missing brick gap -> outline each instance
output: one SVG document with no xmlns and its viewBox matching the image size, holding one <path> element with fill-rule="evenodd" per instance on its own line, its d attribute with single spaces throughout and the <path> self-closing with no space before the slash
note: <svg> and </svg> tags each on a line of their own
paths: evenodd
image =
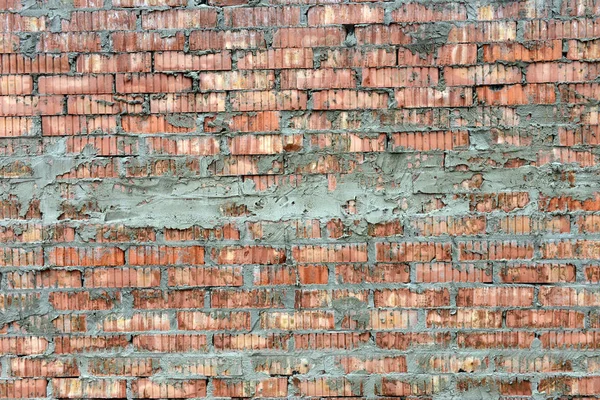
<svg viewBox="0 0 600 400">
<path fill-rule="evenodd" d="M 353 24 L 344 24 L 343 27 L 345 31 L 345 35 L 346 34 L 344 43 L 347 47 L 351 47 L 356 46 L 357 42 L 355 34 L 355 25 Z"/>
<path fill-rule="evenodd" d="M 506 85 L 502 84 L 498 84 L 494 85 L 489 85 L 490 90 L 495 91 L 499 91 L 505 88 Z"/>
</svg>

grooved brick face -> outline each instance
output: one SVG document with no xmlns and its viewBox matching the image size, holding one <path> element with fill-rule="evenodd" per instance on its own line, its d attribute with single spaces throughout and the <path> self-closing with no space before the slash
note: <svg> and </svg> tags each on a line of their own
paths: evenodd
<svg viewBox="0 0 600 400">
<path fill-rule="evenodd" d="M 600 396 L 600 108 L 600 0 L 377 1 L 299 0 L 76 0 L 63 2 L 0 0 L 0 399 L 184 399 L 188 398 L 349 399 L 591 399 Z"/>
</svg>

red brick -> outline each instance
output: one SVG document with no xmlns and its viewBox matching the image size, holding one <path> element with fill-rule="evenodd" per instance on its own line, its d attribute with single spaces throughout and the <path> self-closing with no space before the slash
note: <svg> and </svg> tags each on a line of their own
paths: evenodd
<svg viewBox="0 0 600 400">
<path fill-rule="evenodd" d="M 367 44 L 380 45 L 402 45 L 411 43 L 412 39 L 401 25 L 392 24 L 390 25 L 369 25 L 356 27 L 355 34 L 358 44 L 363 45 Z M 336 44 L 328 43 L 329 46 L 333 46 Z"/>
<path fill-rule="evenodd" d="M 77 135 L 89 134 L 101 132 L 109 134 L 113 134 L 117 133 L 117 121 L 114 116 L 104 115 L 91 117 L 67 115 L 68 116 L 46 116 L 42 117 L 42 134 L 45 136 L 54 136 Z"/>
<path fill-rule="evenodd" d="M 600 40 L 581 41 L 573 40 L 568 40 L 568 47 L 567 58 L 571 60 L 577 60 L 575 61 L 586 60 L 596 60 L 600 59 Z"/>
<path fill-rule="evenodd" d="M 45 359 L 41 358 L 14 358 L 10 360 L 10 375 L 17 377 L 66 377 L 79 376 L 79 369 L 75 360 L 70 358 L 66 359 L 58 358 Z"/>
<path fill-rule="evenodd" d="M 258 398 L 273 397 L 287 397 L 288 383 L 287 378 L 279 378 L 275 377 L 257 381 L 244 381 L 229 379 L 217 379 L 213 380 L 215 392 L 215 396 L 220 397 L 254 397 Z"/>
<path fill-rule="evenodd" d="M 94 358 L 89 361 L 88 368 L 91 374 L 95 376 L 150 376 L 160 371 L 159 360 L 152 358 L 123 358 Z"/>
<path fill-rule="evenodd" d="M 542 84 L 538 84 L 522 85 L 518 84 L 505 86 L 498 88 L 491 86 L 478 87 L 477 90 L 478 99 L 482 102 L 492 105 L 507 105 L 546 104 L 552 104 L 556 102 L 556 97 L 554 85 Z"/>
<path fill-rule="evenodd" d="M 260 314 L 260 325 L 262 329 L 273 330 L 321 330 L 334 329 L 334 324 L 333 313 L 322 311 L 297 311 L 295 312 L 265 312 Z"/>
<path fill-rule="evenodd" d="M 182 32 L 178 32 L 170 36 L 163 36 L 156 32 L 116 32 L 111 34 L 114 50 L 118 52 L 168 51 L 180 51 L 184 49 L 185 38 Z M 134 71 L 126 71 L 129 72 L 136 72 Z"/>
<path fill-rule="evenodd" d="M 466 43 L 509 42 L 514 41 L 517 37 L 517 21 L 489 21 L 491 22 L 464 23 L 453 27 L 449 33 L 447 43 Z"/>
<path fill-rule="evenodd" d="M 71 13 L 69 19 L 61 20 L 61 29 L 63 32 L 76 31 L 97 31 L 106 30 L 110 31 L 123 30 L 135 30 L 136 24 L 136 13 L 124 10 L 99 10 L 97 11 L 76 11 Z"/>
<path fill-rule="evenodd" d="M 441 349 L 448 347 L 450 340 L 450 335 L 447 333 L 434 333 L 422 332 L 416 333 L 386 332 L 384 333 L 377 333 L 376 338 L 376 343 L 379 348 L 405 350 L 413 346 L 417 348 L 421 347 L 426 348 L 429 346 L 436 346 L 436 348 Z"/>
<path fill-rule="evenodd" d="M 460 86 L 464 85 L 468 86 L 477 85 L 494 85 L 503 84 L 520 83 L 522 79 L 522 74 L 520 69 L 516 67 L 506 67 L 501 64 L 488 64 L 472 67 L 444 67 L 444 77 L 448 85 L 453 86 Z M 533 81 L 528 79 L 529 83 Z"/>
<path fill-rule="evenodd" d="M 347 373 L 362 371 L 372 374 L 384 373 L 407 372 L 406 358 L 403 356 L 385 357 L 370 356 L 366 357 L 341 357 L 337 359 L 337 363 L 339 363 L 345 371 Z"/>
<path fill-rule="evenodd" d="M 220 350 L 273 350 L 277 349 L 284 350 L 288 350 L 289 335 L 275 334 L 271 333 L 266 335 L 250 334 L 214 334 L 214 343 L 215 349 Z"/>
<path fill-rule="evenodd" d="M 5 76 L 0 76 L 0 95 L 14 95 L 31 94 L 33 89 L 33 81 L 30 76 L 14 75 L 7 75 Z"/>
<path fill-rule="evenodd" d="M 138 113 L 142 111 L 142 100 L 138 99 L 132 99 L 128 102 L 126 98 L 122 97 L 118 98 L 111 95 L 87 95 L 67 96 L 67 110 L 69 114 L 83 115 L 98 114 L 117 114 L 123 112 L 131 112 Z"/>
<path fill-rule="evenodd" d="M 309 26 L 318 25 L 361 24 L 374 23 L 382 23 L 384 19 L 384 8 L 376 4 L 337 4 L 333 5 L 328 5 L 313 7 L 310 8 L 308 14 L 308 22 Z"/>
<path fill-rule="evenodd" d="M 459 244 L 459 260 L 482 260 L 521 259 L 529 259 L 533 258 L 533 243 L 510 241 L 498 241 L 494 242 L 482 241 L 471 241 Z"/>
<path fill-rule="evenodd" d="M 262 31 L 248 30 L 218 30 L 195 30 L 190 33 L 189 40 L 189 44 L 190 50 L 210 50 L 233 49 L 253 49 L 265 47 L 264 35 Z M 177 50 L 183 50 L 183 42 L 181 48 Z"/>
<path fill-rule="evenodd" d="M 314 92 L 312 96 L 313 102 L 313 108 L 316 110 L 340 110 L 363 109 L 384 109 L 388 107 L 388 94 L 384 93 L 344 90 L 327 90 L 323 91 Z"/>
<path fill-rule="evenodd" d="M 119 269 L 115 268 L 109 269 L 87 269 L 84 276 L 85 282 L 85 287 L 100 287 L 107 288 L 130 287 L 154 287 L 159 285 L 160 281 L 160 270 L 151 268 L 142 268 L 138 269 L 128 268 Z"/>
<path fill-rule="evenodd" d="M 462 328 L 481 329 L 488 328 L 499 329 L 502 325 L 502 316 L 501 312 L 482 309 L 460 309 L 456 310 L 439 310 L 429 311 L 427 315 L 427 327 Z"/>
<path fill-rule="evenodd" d="M 504 61 L 511 62 L 520 61 L 531 62 L 560 60 L 562 57 L 562 40 L 554 40 L 550 41 L 528 42 L 528 46 L 518 43 L 494 43 L 483 46 L 483 61 L 492 63 L 499 61 Z M 570 54 L 572 54 L 570 49 Z"/>
<path fill-rule="evenodd" d="M 422 396 L 434 394 L 442 390 L 442 388 L 447 386 L 447 377 L 434 375 L 423 378 L 417 383 L 413 383 L 407 380 L 385 377 L 381 379 L 381 383 L 378 387 L 377 394 L 385 396 L 406 396 L 415 395 Z"/>
<path fill-rule="evenodd" d="M 195 265 L 204 264 L 204 248 L 199 246 L 181 247 L 153 246 L 138 246 L 128 248 L 128 256 L 129 264 L 134 265 L 175 265 L 188 264 Z"/>
<path fill-rule="evenodd" d="M 130 155 L 135 153 L 137 145 L 136 141 L 127 140 L 123 137 L 111 136 L 72 136 L 67 138 L 66 143 L 66 153 L 77 154 L 83 153 L 86 151 L 92 151 L 101 156 L 109 156 Z"/>
<path fill-rule="evenodd" d="M 511 373 L 522 373 L 522 371 L 549 372 L 570 372 L 573 368 L 572 362 L 559 356 L 549 355 L 539 357 L 523 356 L 501 356 L 495 359 L 497 371 L 503 371 Z"/>
<path fill-rule="evenodd" d="M 250 135 L 246 135 L 242 136 L 237 136 L 229 140 L 229 147 L 232 154 L 273 154 L 280 153 L 284 151 L 298 151 L 301 147 L 301 137 L 296 135 L 294 136 L 283 137 L 279 135 L 262 135 L 258 136 Z"/>
<path fill-rule="evenodd" d="M 43 354 L 48 347 L 48 341 L 42 337 L 28 336 L 22 337 L 0 337 L 0 353 L 4 355 L 26 355 Z"/>
<path fill-rule="evenodd" d="M 374 301 L 375 307 L 411 308 L 436 308 L 450 305 L 450 296 L 448 290 L 427 290 L 420 292 L 411 291 L 410 289 L 386 289 L 382 290 L 376 290 L 374 294 Z"/>
<path fill-rule="evenodd" d="M 177 322 L 180 330 L 186 330 L 202 331 L 223 330 L 234 331 L 241 330 L 250 330 L 250 316 L 249 312 L 232 312 L 216 311 L 208 313 L 196 311 L 181 311 L 177 313 Z"/>
<path fill-rule="evenodd" d="M 56 378 L 52 380 L 52 387 L 54 395 L 59 398 L 112 398 L 113 396 L 126 397 L 126 380 L 92 380 L 88 379 L 82 380 L 78 378 Z"/>
<path fill-rule="evenodd" d="M 254 52 L 250 51 L 238 55 L 238 69 L 277 69 L 300 68 L 313 68 L 313 50 L 308 48 L 298 50 L 294 49 L 277 49 L 261 50 Z"/>
<path fill-rule="evenodd" d="M 206 96 L 197 94 L 167 94 L 159 98 L 153 98 L 150 102 L 150 109 L 151 113 L 177 113 L 200 112 L 218 112 L 225 111 L 225 93 L 211 93 Z"/>
<path fill-rule="evenodd" d="M 339 27 L 297 27 L 293 28 L 280 28 L 276 30 L 273 36 L 273 48 L 295 48 L 312 47 L 341 46 L 345 38 L 345 34 L 343 28 Z"/>
<path fill-rule="evenodd" d="M 154 54 L 154 71 L 176 71 L 203 70 L 211 71 L 214 70 L 230 70 L 232 67 L 231 54 L 226 51 L 212 54 L 196 55 L 186 54 L 182 52 L 163 52 Z M 239 59 L 238 68 L 243 69 L 241 66 L 241 61 Z"/>
<path fill-rule="evenodd" d="M 558 19 L 525 21 L 523 29 L 523 39 L 528 40 L 570 39 L 586 38 L 589 37 L 588 32 L 593 32 L 600 28 L 598 20 L 587 18 L 581 19 L 576 19 L 564 20 Z"/>
<path fill-rule="evenodd" d="M 188 10 L 183 9 L 159 11 L 155 11 L 142 15 L 142 29 L 146 30 L 167 29 L 178 29 L 201 28 L 206 28 L 215 27 L 217 23 L 217 13 L 215 9 L 207 8 L 202 9 Z"/>
<path fill-rule="evenodd" d="M 113 89 L 114 79 L 112 75 L 78 76 L 55 75 L 47 77 L 43 76 L 38 79 L 38 89 L 40 93 L 59 94 L 97 94 L 112 93 Z"/>
<path fill-rule="evenodd" d="M 55 353 L 60 354 L 84 353 L 113 350 L 125 349 L 129 343 L 126 336 L 103 336 L 97 335 L 93 336 L 69 336 L 55 337 Z"/>
<path fill-rule="evenodd" d="M 309 263 L 318 262 L 363 262 L 367 261 L 367 249 L 365 244 L 348 244 L 346 245 L 312 246 L 313 245 L 299 246 L 294 246 L 292 249 L 292 257 L 298 262 L 305 262 Z"/>
<path fill-rule="evenodd" d="M 338 396 L 342 397 L 355 396 L 361 396 L 363 392 L 362 384 L 358 385 L 344 377 L 339 378 L 314 378 L 301 380 L 298 378 L 294 378 L 294 384 L 302 397 L 333 397 Z"/>
<path fill-rule="evenodd" d="M 231 93 L 231 100 L 233 111 L 259 111 L 282 110 L 300 110 L 306 107 L 308 99 L 306 92 L 294 90 L 287 90 L 283 91 L 244 91 Z"/>
<path fill-rule="evenodd" d="M 91 293 L 89 292 L 51 292 L 49 296 L 49 301 L 55 309 L 60 310 L 107 310 L 119 305 L 121 296 L 120 293 L 113 293 L 104 291 Z"/>
<path fill-rule="evenodd" d="M 422 242 L 408 243 L 405 242 L 401 243 L 379 243 L 376 245 L 377 255 L 377 261 L 390 262 L 428 261 L 435 259 L 439 261 L 448 261 L 451 259 L 450 246 L 447 244 L 427 242 Z"/>
<path fill-rule="evenodd" d="M 449 131 L 440 131 L 436 132 L 404 132 L 391 134 L 393 142 L 392 147 L 393 151 L 412 150 L 422 151 L 441 150 L 451 150 L 455 148 L 466 147 L 469 143 L 469 139 L 468 132 L 464 131 L 451 132 Z"/>
<path fill-rule="evenodd" d="M 467 11 L 465 6 L 461 4 L 455 4 L 451 3 L 445 4 L 444 3 L 428 6 L 414 2 L 402 4 L 398 9 L 392 11 L 391 15 L 392 21 L 397 22 L 411 23 L 418 22 L 451 21 L 467 20 Z M 372 22 L 376 21 L 368 21 Z"/>
<path fill-rule="evenodd" d="M 42 115 L 54 115 L 61 114 L 63 111 L 64 96 L 0 96 L 0 113 L 4 116 L 19 116 Z"/>
<path fill-rule="evenodd" d="M 133 398 L 152 398 L 150 399 L 167 398 L 175 399 L 184 398 L 197 398 L 206 396 L 206 379 L 171 380 L 159 382 L 146 378 L 136 380 L 132 384 Z"/>
<path fill-rule="evenodd" d="M 68 56 L 63 54 L 58 55 L 52 54 L 39 54 L 32 58 L 26 57 L 19 54 L 0 54 L 0 73 L 5 74 L 19 74 L 42 73 L 62 73 L 69 72 L 70 68 Z"/>
<path fill-rule="evenodd" d="M 20 37 L 15 34 L 4 33 L 0 33 L 0 53 L 15 53 L 18 47 L 20 42 Z M 3 54 L 2 57 L 6 57 Z"/>
<path fill-rule="evenodd" d="M 44 379 L 22 379 L 16 380 L 10 379 L 12 380 L 3 380 L 0 384 L 0 398 L 31 398 L 46 397 L 47 381 Z"/>
<path fill-rule="evenodd" d="M 17 13 L 2 13 L 0 16 L 0 32 L 37 32 L 46 30 L 46 23 L 47 19 L 45 17 L 27 16 L 21 15 Z"/>
<path fill-rule="evenodd" d="M 101 40 L 99 34 L 92 32 L 87 32 L 55 33 L 43 32 L 37 45 L 37 50 L 40 52 L 59 53 L 74 52 L 97 52 L 101 51 Z"/>
<path fill-rule="evenodd" d="M 259 90 L 272 89 L 274 84 L 274 76 L 272 71 L 232 71 L 230 72 L 209 72 L 200 74 L 200 88 L 202 91 L 225 90 L 237 90 L 252 89 Z"/>
<path fill-rule="evenodd" d="M 541 4 L 535 7 L 530 7 L 530 3 L 526 1 L 516 1 L 516 2 L 497 4 L 489 4 L 478 6 L 477 19 L 482 20 L 510 19 L 529 18 L 548 18 L 551 14 L 550 4 Z"/>
<path fill-rule="evenodd" d="M 300 19 L 300 7 L 272 7 L 231 8 L 225 8 L 224 11 L 225 26 L 230 27 L 261 27 L 294 26 L 299 25 Z"/>
<path fill-rule="evenodd" d="M 460 333 L 457 337 L 457 341 L 459 348 L 490 349 L 490 348 L 511 349 L 529 349 L 535 338 L 535 332 L 520 331 L 516 331 L 502 331 L 482 333 Z"/>
<path fill-rule="evenodd" d="M 366 87 L 420 87 L 435 86 L 438 82 L 438 69 L 434 68 L 365 68 L 362 72 L 362 85 Z"/>
<path fill-rule="evenodd" d="M 135 349 L 145 351 L 166 353 L 196 351 L 205 351 L 207 348 L 207 339 L 205 335 L 171 334 L 150 334 L 148 335 L 138 335 L 134 337 L 133 342 Z"/>
<path fill-rule="evenodd" d="M 573 378 L 569 377 L 559 377 L 545 378 L 540 381 L 538 385 L 538 391 L 541 393 L 545 393 L 548 395 L 553 394 L 576 395 L 595 395 L 599 389 L 600 385 L 600 378 L 597 376 L 590 376 L 586 377 Z"/>
<path fill-rule="evenodd" d="M 392 67 L 396 65 L 396 51 L 392 49 L 386 48 L 371 49 L 365 48 L 335 48 L 324 51 L 323 58 L 320 62 L 321 68 L 338 68 L 361 67 L 383 67 L 388 66 Z M 310 68 L 310 65 L 304 68 Z"/>
<path fill-rule="evenodd" d="M 403 88 L 395 91 L 395 99 L 399 107 L 406 108 L 439 107 L 469 107 L 473 105 L 473 88 L 464 87 L 448 87 L 442 91 L 436 88 Z"/>
<path fill-rule="evenodd" d="M 576 61 L 571 63 L 538 63 L 530 64 L 527 68 L 526 78 L 529 83 L 560 82 L 578 82 L 592 80 L 598 75 L 599 70 L 596 64 L 580 62 Z"/>
<path fill-rule="evenodd" d="M 321 265 L 302 265 L 298 267 L 299 280 L 301 284 L 328 284 L 328 270 L 327 266 Z"/>
<path fill-rule="evenodd" d="M 479 282 L 492 283 L 492 273 L 491 269 L 488 265 L 462 264 L 456 267 L 449 263 L 418 263 L 415 265 L 416 269 L 416 282 Z"/>
<path fill-rule="evenodd" d="M 31 118 L 21 117 L 0 117 L 0 137 L 4 138 L 9 137 L 30 136 L 33 126 L 33 121 Z"/>
<path fill-rule="evenodd" d="M 478 307 L 520 307 L 533 306 L 533 300 L 534 292 L 533 288 L 519 287 L 493 287 L 491 288 L 460 288 L 457 295 L 456 302 L 457 306 L 462 307 L 469 307 L 473 306 Z"/>
<path fill-rule="evenodd" d="M 171 326 L 168 313 L 158 312 L 142 313 L 138 312 L 130 317 L 123 316 L 122 314 L 113 314 L 109 315 L 103 319 L 101 324 L 102 328 L 105 332 L 125 332 L 148 331 L 166 331 L 170 330 Z"/>
<path fill-rule="evenodd" d="M 220 264 L 278 264 L 286 261 L 285 250 L 271 247 L 249 246 L 247 247 L 228 247 L 220 249 L 216 258 Z"/>
<path fill-rule="evenodd" d="M 575 281 L 575 266 L 567 264 L 553 264 L 546 263 L 542 264 L 510 264 L 501 270 L 500 275 L 501 279 L 505 282 L 516 283 L 541 283 L 564 282 L 570 282 Z"/>
<path fill-rule="evenodd" d="M 583 328 L 585 314 L 569 310 L 508 310 L 506 317 L 506 323 L 508 327 L 551 328 Z"/>
<path fill-rule="evenodd" d="M 181 92 L 190 91 L 192 87 L 192 80 L 181 75 L 153 74 L 116 74 L 116 93 L 153 93 L 176 92 Z"/>
<path fill-rule="evenodd" d="M 218 120 L 218 125 L 214 123 L 215 118 L 205 118 L 204 123 L 205 121 L 204 127 L 205 131 L 217 131 L 225 126 L 230 130 L 236 132 L 259 132 L 278 131 L 280 126 L 279 124 L 280 116 L 279 112 L 257 112 L 255 113 L 247 113 L 233 116 L 230 118 L 224 118 L 224 121 Z"/>
</svg>

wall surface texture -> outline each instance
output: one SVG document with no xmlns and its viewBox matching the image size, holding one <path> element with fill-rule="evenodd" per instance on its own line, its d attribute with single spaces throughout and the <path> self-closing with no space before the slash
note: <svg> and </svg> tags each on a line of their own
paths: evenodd
<svg viewBox="0 0 600 400">
<path fill-rule="evenodd" d="M 600 0 L 359 1 L 305 0 L 0 0 L 0 398 L 136 399 L 141 398 L 276 398 L 549 399 L 596 398 L 600 393 L 600 117 Z"/>
</svg>

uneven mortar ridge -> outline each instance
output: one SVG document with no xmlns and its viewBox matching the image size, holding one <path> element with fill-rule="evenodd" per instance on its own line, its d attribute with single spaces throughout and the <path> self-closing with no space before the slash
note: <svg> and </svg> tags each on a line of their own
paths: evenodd
<svg viewBox="0 0 600 400">
<path fill-rule="evenodd" d="M 0 0 L 0 399 L 169 399 L 196 398 L 497 400 L 600 399 L 600 0 L 400 0 L 396 1 L 330 0 Z"/>
</svg>

